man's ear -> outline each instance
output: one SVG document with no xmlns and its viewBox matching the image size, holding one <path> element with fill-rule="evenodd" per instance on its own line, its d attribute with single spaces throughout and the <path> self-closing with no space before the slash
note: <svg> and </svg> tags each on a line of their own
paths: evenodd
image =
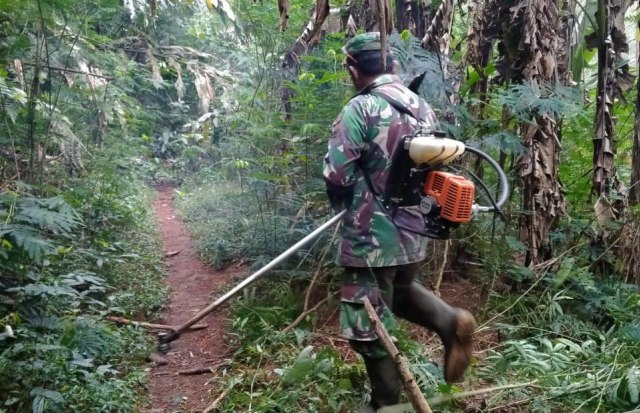
<svg viewBox="0 0 640 413">
<path fill-rule="evenodd" d="M 359 73 L 355 67 L 350 65 L 348 67 L 353 83 L 357 85 L 360 79 L 360 77 Z"/>
<path fill-rule="evenodd" d="M 398 61 L 397 60 L 393 60 L 391 74 L 396 75 L 397 75 L 398 72 L 400 68 L 400 65 Z"/>
</svg>

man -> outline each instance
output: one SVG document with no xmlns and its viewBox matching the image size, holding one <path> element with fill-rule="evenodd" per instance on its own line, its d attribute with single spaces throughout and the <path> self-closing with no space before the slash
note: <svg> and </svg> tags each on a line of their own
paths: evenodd
<svg viewBox="0 0 640 413">
<path fill-rule="evenodd" d="M 435 331 L 443 342 L 445 350 L 444 377 L 448 384 L 460 380 L 470 362 L 472 351 L 472 334 L 476 327 L 475 319 L 469 312 L 448 305 L 415 281 L 426 255 L 426 238 L 410 230 L 420 231 L 424 228 L 423 219 L 417 207 L 399 208 L 392 222 L 382 203 L 382 195 L 386 187 L 393 153 L 401 136 L 415 133 L 420 121 L 425 128 L 437 129 L 438 121 L 428 104 L 404 86 L 395 74 L 397 66 L 390 53 L 386 52 L 386 66 L 382 64 L 380 33 L 364 33 L 354 37 L 345 44 L 346 64 L 357 93 L 344 108 L 334 123 L 324 166 L 324 175 L 331 204 L 336 209 L 349 209 L 342 223 L 338 263 L 345 267 L 345 277 L 341 292 L 340 320 L 343 333 L 357 352 L 362 355 L 371 383 L 371 402 L 360 412 L 373 412 L 380 407 L 398 404 L 402 384 L 395 366 L 374 332 L 362 302 L 363 297 L 368 297 L 389 332 L 393 329 L 393 314 Z"/>
</svg>

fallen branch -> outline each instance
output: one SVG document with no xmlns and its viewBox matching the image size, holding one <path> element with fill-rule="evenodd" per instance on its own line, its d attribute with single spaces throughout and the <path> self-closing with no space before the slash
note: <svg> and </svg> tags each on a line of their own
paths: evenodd
<svg viewBox="0 0 640 413">
<path fill-rule="evenodd" d="M 168 330 L 174 330 L 178 327 L 168 325 L 151 323 L 131 320 L 119 317 L 113 316 L 108 316 L 106 320 L 112 321 L 118 324 L 131 325 L 153 329 Z M 196 324 L 190 327 L 190 329 L 195 330 L 204 329 L 208 327 L 208 324 Z"/>
<path fill-rule="evenodd" d="M 218 405 L 228 394 L 232 389 L 234 385 L 231 385 L 224 391 L 208 406 L 204 409 L 203 413 L 208 413 L 212 412 L 216 409 Z"/>
<path fill-rule="evenodd" d="M 44 65 L 41 67 L 54 71 L 59 71 L 63 72 L 63 74 L 67 72 L 77 74 L 101 78 L 108 80 L 114 80 L 114 78 L 110 76 L 107 76 L 99 74 L 95 74 L 90 72 L 82 71 L 64 67 L 57 67 Z M 23 65 L 28 66 L 37 66 L 36 64 L 28 62 L 22 62 Z"/>
<path fill-rule="evenodd" d="M 335 293 L 328 296 L 319 302 L 310 309 L 302 313 L 288 326 L 281 331 L 284 333 L 288 333 L 294 328 L 305 318 L 312 313 L 329 299 L 336 296 L 339 293 Z"/>
<path fill-rule="evenodd" d="M 213 373 L 215 369 L 219 368 L 228 363 L 224 362 L 222 363 L 214 364 L 214 365 L 206 367 L 199 367 L 191 369 L 178 371 L 176 375 L 195 375 L 209 373 Z"/>
<path fill-rule="evenodd" d="M 592 385 L 586 387 L 570 390 L 572 391 L 562 392 L 558 393 L 552 396 L 548 396 L 543 399 L 548 400 L 546 401 L 560 397 L 565 397 L 568 395 L 578 393 L 601 389 L 598 385 Z M 490 412 L 497 411 L 506 411 L 500 409 L 511 408 L 509 407 L 530 403 L 535 400 L 538 400 L 538 395 L 533 397 L 527 398 L 514 401 L 498 406 L 494 407 L 489 410 Z M 640 410 L 636 410 L 638 411 L 624 412 L 627 413 L 640 413 Z M 533 387 L 540 388 L 542 387 L 530 384 Z M 534 381 L 530 383 L 536 383 Z"/>
<path fill-rule="evenodd" d="M 488 393 L 518 388 L 534 386 L 536 382 L 535 380 L 530 382 L 498 386 L 480 389 L 464 392 L 454 393 L 430 398 L 428 402 L 433 405 L 438 405 L 447 402 L 467 397 L 476 396 Z M 411 407 L 409 403 L 399 405 L 391 406 L 387 409 L 383 408 L 378 411 L 378 413 L 388 413 L 402 411 Z M 524 400 L 519 400 L 514 404 L 521 404 L 530 400 L 526 399 Z M 504 405 L 500 407 L 507 407 Z"/>
<path fill-rule="evenodd" d="M 408 368 L 408 363 L 405 356 L 399 352 L 388 333 L 385 329 L 368 298 L 364 297 L 363 301 L 366 310 L 372 323 L 378 338 L 385 348 L 396 365 L 401 376 L 401 380 L 413 407 L 417 413 L 433 413 L 429 405 Z"/>
<path fill-rule="evenodd" d="M 452 393 L 447 395 L 439 396 L 431 398 L 430 401 L 433 404 L 441 404 L 450 401 L 466 397 L 475 396 L 493 392 L 525 387 L 529 387 L 535 385 L 536 381 L 534 381 L 523 383 L 519 383 L 492 387 L 456 393 Z"/>
</svg>

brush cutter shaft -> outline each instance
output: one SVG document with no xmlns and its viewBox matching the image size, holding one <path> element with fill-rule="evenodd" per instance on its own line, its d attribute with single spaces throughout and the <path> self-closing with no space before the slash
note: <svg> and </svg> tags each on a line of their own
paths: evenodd
<svg viewBox="0 0 640 413">
<path fill-rule="evenodd" d="M 273 260 L 244 280 L 242 282 L 195 315 L 195 316 L 179 327 L 173 332 L 176 337 L 181 333 L 199 321 L 208 314 L 227 301 L 239 292 L 252 283 L 258 278 L 266 273 L 282 262 L 307 243 L 315 238 L 330 227 L 341 220 L 346 212 L 346 210 L 343 210 L 292 246 Z"/>
</svg>

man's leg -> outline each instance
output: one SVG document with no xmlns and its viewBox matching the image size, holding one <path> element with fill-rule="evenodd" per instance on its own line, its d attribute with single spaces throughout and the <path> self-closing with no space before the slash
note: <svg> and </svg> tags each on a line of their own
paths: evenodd
<svg viewBox="0 0 640 413">
<path fill-rule="evenodd" d="M 395 277 L 392 310 L 398 316 L 436 332 L 440 337 L 445 348 L 444 365 L 444 375 L 446 382 L 451 383 L 460 380 L 470 363 L 472 354 L 472 336 L 477 325 L 473 316 L 466 310 L 450 306 L 414 280 L 419 271 L 420 263 L 416 263 L 400 267 Z"/>
<path fill-rule="evenodd" d="M 400 376 L 395 365 L 381 343 L 377 339 L 371 323 L 361 300 L 366 296 L 374 307 L 388 331 L 393 329 L 393 318 L 387 304 L 387 294 L 392 290 L 385 290 L 386 284 L 378 284 L 379 275 L 387 273 L 392 274 L 396 272 L 384 268 L 346 268 L 345 281 L 342 288 L 341 309 L 340 317 L 344 335 L 349 338 L 352 346 L 363 358 L 371 384 L 371 402 L 359 411 L 363 413 L 375 412 L 378 408 L 394 405 L 399 403 L 402 386 Z"/>
<path fill-rule="evenodd" d="M 351 342 L 355 350 L 360 353 L 363 358 L 371 386 L 371 402 L 360 410 L 360 413 L 374 412 L 378 409 L 385 406 L 391 406 L 399 404 L 402 387 L 400 375 L 396 367 L 391 358 L 378 340 L 371 342 Z"/>
</svg>

